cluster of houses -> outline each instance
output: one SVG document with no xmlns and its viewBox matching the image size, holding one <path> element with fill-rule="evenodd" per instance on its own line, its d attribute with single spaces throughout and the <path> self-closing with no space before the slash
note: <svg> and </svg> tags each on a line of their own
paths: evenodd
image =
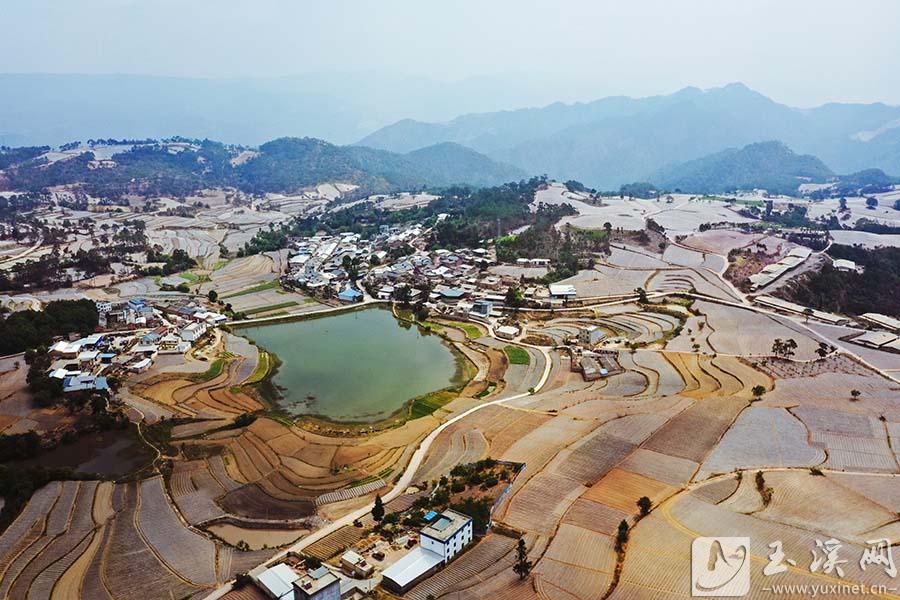
<svg viewBox="0 0 900 600">
<path fill-rule="evenodd" d="M 311 569 L 304 566 L 298 557 L 289 555 L 288 559 L 271 567 L 260 567 L 248 573 L 256 584 L 271 600 L 347 600 L 363 597 L 378 585 L 396 594 L 404 594 L 417 584 L 435 573 L 461 553 L 474 540 L 474 527 L 472 518 L 459 512 L 447 510 L 439 514 L 433 511 L 425 515 L 426 525 L 416 533 L 399 537 L 388 543 L 394 550 L 393 554 L 402 554 L 395 560 L 387 559 L 383 552 L 373 551 L 378 560 L 387 560 L 392 562 L 378 570 L 358 552 L 349 549 L 341 556 L 339 566 L 325 564 Z"/>
<path fill-rule="evenodd" d="M 131 299 L 124 303 L 96 302 L 101 324 L 108 332 L 94 334 L 84 337 L 57 341 L 48 350 L 53 359 L 48 374 L 52 377 L 62 380 L 64 393 L 88 391 L 104 391 L 108 389 L 107 377 L 111 374 L 124 372 L 139 373 L 149 370 L 158 354 L 184 354 L 204 336 L 210 328 L 224 321 L 226 317 L 195 304 L 172 305 L 159 308 L 142 299 Z"/>
<path fill-rule="evenodd" d="M 361 302 L 368 296 L 380 300 L 404 300 L 412 303 L 425 302 L 442 312 L 453 312 L 456 316 L 489 317 L 504 306 L 509 286 L 519 287 L 520 280 L 510 275 L 491 273 L 491 266 L 497 263 L 494 250 L 483 248 L 427 251 L 423 227 L 418 224 L 406 226 L 382 226 L 379 234 L 372 239 L 364 239 L 358 234 L 348 233 L 332 236 L 320 234 L 294 242 L 287 279 L 315 295 L 335 298 L 346 303 Z M 561 304 L 577 295 L 572 285 L 553 284 L 528 286 L 523 291 L 524 300 L 547 306 Z M 524 269 L 549 266 L 549 259 L 518 259 L 516 266 Z"/>
</svg>

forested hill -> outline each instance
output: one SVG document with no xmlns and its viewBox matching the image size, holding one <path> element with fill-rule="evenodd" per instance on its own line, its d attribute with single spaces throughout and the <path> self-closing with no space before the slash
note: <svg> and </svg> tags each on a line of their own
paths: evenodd
<svg viewBox="0 0 900 600">
<path fill-rule="evenodd" d="M 229 146 L 209 140 L 186 141 L 179 138 L 177 143 L 148 141 L 125 145 L 107 161 L 98 161 L 91 145 L 80 146 L 67 159 L 50 161 L 41 149 L 4 149 L 0 154 L 4 168 L 0 173 L 0 189 L 34 191 L 65 184 L 83 184 L 85 191 L 97 196 L 113 197 L 130 194 L 184 196 L 204 187 L 233 186 L 249 192 L 291 192 L 324 182 L 337 181 L 359 184 L 365 191 L 378 192 L 458 184 L 486 186 L 524 178 L 525 172 L 492 160 L 481 154 L 455 144 L 442 144 L 405 155 L 361 146 L 338 146 L 313 138 L 280 138 L 251 149 Z"/>
<path fill-rule="evenodd" d="M 819 183 L 835 174 L 816 156 L 797 154 L 780 142 L 773 141 L 747 145 L 740 149 L 730 149 L 660 170 L 649 178 L 659 189 L 676 190 L 691 193 L 721 193 L 739 189 L 764 189 L 772 193 L 794 194 L 802 183 Z"/>
</svg>

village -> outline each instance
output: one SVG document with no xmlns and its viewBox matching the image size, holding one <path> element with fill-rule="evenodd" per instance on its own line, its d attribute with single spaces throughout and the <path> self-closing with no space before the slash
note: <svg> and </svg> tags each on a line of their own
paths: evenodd
<svg viewBox="0 0 900 600">
<path fill-rule="evenodd" d="M 117 303 L 105 301 L 95 302 L 100 319 L 100 328 L 103 332 L 76 339 L 58 341 L 47 349 L 53 360 L 48 373 L 51 377 L 62 381 L 62 391 L 66 393 L 108 389 L 107 378 L 112 375 L 127 375 L 131 373 L 143 373 L 151 368 L 156 358 L 161 355 L 183 355 L 199 344 L 214 328 L 228 320 L 225 316 L 202 307 L 199 303 L 179 301 L 163 304 L 158 302 L 154 305 L 143 299 L 132 299 Z"/>
<path fill-rule="evenodd" d="M 109 585 L 111 597 L 133 597 L 132 589 L 167 589 L 176 597 L 200 595 L 231 600 L 392 597 L 422 600 L 451 593 L 486 599 L 512 592 L 535 598 L 551 585 L 577 597 L 612 584 L 619 563 L 623 594 L 644 585 L 648 575 L 634 563 L 659 532 L 670 535 L 661 511 L 673 510 L 696 530 L 715 531 L 694 516 L 713 509 L 732 519 L 743 505 L 707 503 L 735 490 L 759 510 L 772 512 L 792 490 L 825 487 L 894 472 L 887 435 L 857 420 L 895 417 L 884 409 L 895 390 L 900 322 L 877 309 L 857 314 L 825 310 L 784 298 L 779 289 L 826 265 L 843 274 L 864 273 L 865 267 L 792 242 L 793 229 L 742 228 L 739 204 L 675 194 L 672 204 L 640 199 L 604 198 L 601 204 L 552 181 L 536 192 L 536 202 L 574 205 L 578 213 L 555 225 L 562 232 L 625 214 L 634 222 L 569 277 L 550 277 L 557 265 L 544 256 L 499 259 L 497 239 L 446 249 L 432 242 L 439 220 L 384 225 L 374 233 L 324 232 L 287 238 L 285 249 L 229 258 L 161 276 L 132 274 L 91 287 L 10 295 L 8 307 L 88 296 L 99 318 L 94 332 L 56 337 L 47 346 L 46 375 L 60 382 L 64 399 L 99 393 L 140 426 L 130 444 L 145 436 L 160 453 L 135 466 L 143 470 L 139 482 L 116 474 L 100 482 L 65 481 L 42 488 L 2 540 L 19 535 L 57 502 L 91 516 L 93 545 L 108 536 L 119 550 L 139 548 L 158 558 L 155 569 L 135 573 L 126 553 L 73 549 L 68 558 L 87 557 L 69 570 L 87 596 Z M 65 403 L 46 409 L 20 408 L 26 375 L 5 358 L 0 381 L 10 394 L 2 405 L 11 432 L 38 426 L 55 438 L 72 419 Z M 402 358 L 387 371 L 415 363 L 408 381 L 423 379 L 441 362 L 447 370 L 430 388 L 393 392 L 379 419 L 370 405 L 351 411 L 352 401 L 390 384 L 371 369 L 358 377 L 344 374 L 380 354 Z M 855 423 L 852 438 L 871 452 L 849 452 L 832 431 L 849 418 Z M 345 379 L 360 379 L 358 388 L 342 391 L 332 419 L 322 395 Z M 15 562 L 15 593 L 39 584 L 30 567 Z M 754 486 L 755 472 L 762 472 L 777 501 L 769 508 Z M 749 435 L 774 429 L 779 446 L 772 448 L 747 443 Z M 888 518 L 866 498 L 867 523 Z M 36 546 L 26 539 L 42 565 L 54 555 L 41 550 L 44 534 Z M 281 378 L 310 365 L 291 390 Z M 369 321 L 379 315 L 389 327 L 372 336 Z M 84 537 L 82 521 L 73 522 L 64 538 Z M 512 567 L 532 561 L 534 569 L 521 580 Z M 381 350 L 394 333 L 405 335 L 401 345 Z M 652 218 L 666 233 L 637 229 Z M 804 522 L 791 503 L 785 522 Z M 48 451 L 63 455 L 75 447 L 60 443 Z M 319 383 L 315 370 L 338 365 Z M 753 519 L 750 530 L 764 530 L 765 519 Z M 248 208 L 248 221 L 265 214 Z"/>
</svg>

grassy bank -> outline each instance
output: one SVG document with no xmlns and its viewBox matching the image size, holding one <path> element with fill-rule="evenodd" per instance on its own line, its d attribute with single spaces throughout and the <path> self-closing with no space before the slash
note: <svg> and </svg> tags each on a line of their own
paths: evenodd
<svg viewBox="0 0 900 600">
<path fill-rule="evenodd" d="M 213 361 L 207 370 L 194 376 L 193 380 L 200 382 L 207 382 L 212 380 L 219 376 L 223 371 L 225 364 L 225 359 L 220 358 Z"/>
<path fill-rule="evenodd" d="M 515 346 L 507 345 L 504 349 L 510 364 L 522 365 L 526 365 L 530 364 L 530 356 L 525 349 Z"/>
</svg>

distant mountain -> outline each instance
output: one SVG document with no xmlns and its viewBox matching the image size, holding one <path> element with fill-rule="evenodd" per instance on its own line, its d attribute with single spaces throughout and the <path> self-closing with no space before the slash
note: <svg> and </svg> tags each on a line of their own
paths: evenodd
<svg viewBox="0 0 900 600">
<path fill-rule="evenodd" d="M 729 149 L 704 157 L 662 169 L 649 178 L 659 189 L 672 190 L 678 189 L 690 193 L 721 193 L 738 189 L 764 189 L 770 192 L 788 194 L 796 193 L 798 186 L 803 183 L 821 183 L 835 174 L 816 156 L 797 154 L 779 141 L 749 144 L 741 149 Z"/>
<path fill-rule="evenodd" d="M 646 180 L 664 167 L 759 142 L 779 140 L 800 153 L 813 154 L 839 172 L 851 172 L 873 167 L 900 174 L 900 108 L 881 104 L 828 104 L 812 109 L 797 109 L 775 102 L 739 83 L 704 91 L 690 87 L 670 95 L 644 98 L 609 97 L 588 103 L 554 104 L 541 108 L 464 115 L 442 124 L 404 120 L 363 137 L 359 144 L 403 153 L 445 141 L 459 143 L 531 173 L 545 173 L 560 180 L 575 179 L 599 189 L 615 189 L 627 182 Z"/>
<path fill-rule="evenodd" d="M 468 184 L 478 186 L 491 186 L 523 178 L 525 173 L 513 167 L 495 162 L 484 155 L 456 144 L 437 144 L 405 155 L 361 146 L 337 146 L 314 138 L 281 138 L 259 146 L 259 156 L 236 168 L 234 177 L 246 187 L 262 191 L 280 191 L 297 189 L 325 181 L 346 181 L 358 183 L 377 191 L 392 189 L 408 189 L 424 186 L 445 186 L 455 184 Z"/>
<path fill-rule="evenodd" d="M 430 181 L 437 184 L 467 183 L 478 186 L 492 186 L 501 183 L 523 179 L 528 175 L 525 171 L 502 162 L 493 161 L 485 155 L 457 143 L 445 142 L 422 148 L 408 153 L 403 157 L 413 164 L 416 170 Z"/>
<path fill-rule="evenodd" d="M 322 72 L 290 76 L 223 79 L 167 77 L 140 75 L 36 74 L 0 74 L 0 146 L 54 145 L 92 138 L 161 138 L 177 135 L 218 140 L 226 143 L 256 145 L 281 136 L 306 136 L 324 139 L 337 144 L 349 144 L 385 125 L 410 117 L 422 120 L 446 120 L 459 114 L 541 104 L 554 100 L 554 91 L 536 80 L 520 77 L 483 77 L 452 81 L 379 72 Z M 573 84 L 568 91 L 572 98 L 587 92 Z"/>
<path fill-rule="evenodd" d="M 47 148 L 31 148 L 0 152 L 0 164 L 9 164 L 0 174 L 0 189 L 38 190 L 57 185 L 81 183 L 95 195 L 117 196 L 127 193 L 150 195 L 184 195 L 203 187 L 232 186 L 252 192 L 290 192 L 325 182 L 338 181 L 356 183 L 366 191 L 378 192 L 457 184 L 489 186 L 523 178 L 525 174 L 516 168 L 496 162 L 470 149 L 454 144 L 440 144 L 404 155 L 387 151 L 358 146 L 338 146 L 315 138 L 280 138 L 260 145 L 248 160 L 234 161 L 242 149 L 207 140 L 179 143 L 177 149 L 165 142 L 122 147 L 123 151 L 112 155 L 113 167 L 98 168 L 93 162 L 95 155 L 88 146 L 70 158 L 50 163 L 36 153 Z"/>
</svg>

